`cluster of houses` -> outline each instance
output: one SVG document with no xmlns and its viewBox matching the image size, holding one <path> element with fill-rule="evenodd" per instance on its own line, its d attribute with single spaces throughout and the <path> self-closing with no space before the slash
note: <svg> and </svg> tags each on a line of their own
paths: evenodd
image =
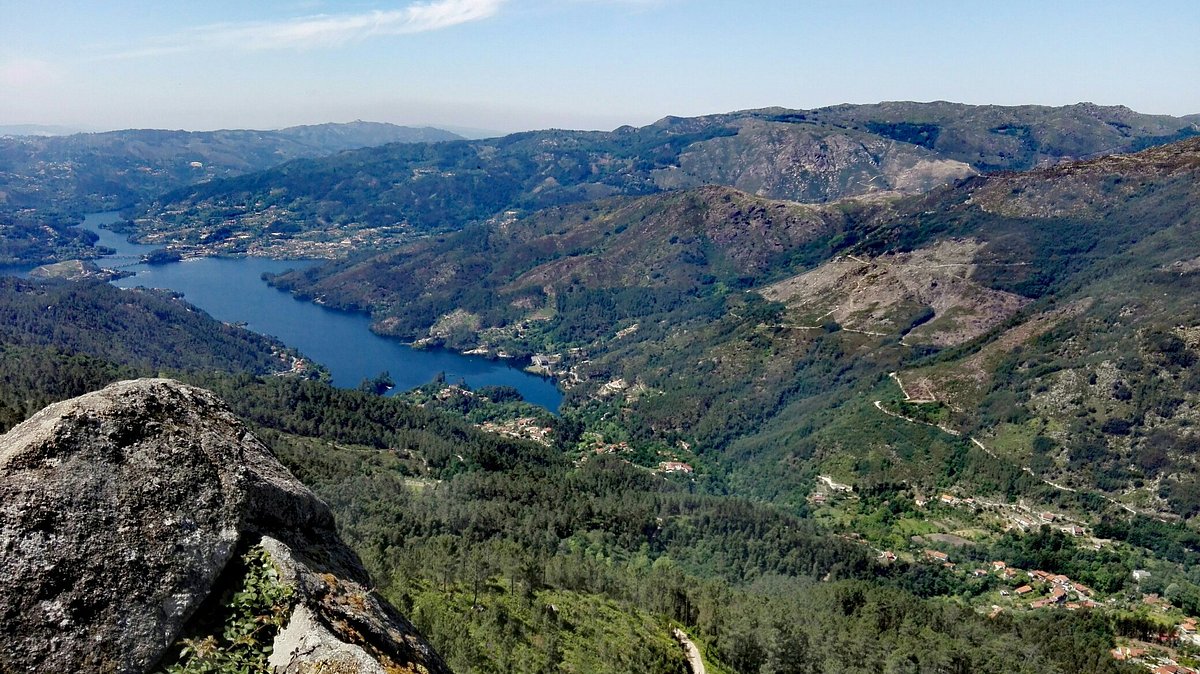
<svg viewBox="0 0 1200 674">
<path fill-rule="evenodd" d="M 693 467 L 688 463 L 677 461 L 664 461 L 659 463 L 659 471 L 667 473 L 675 473 L 692 474 L 694 471 Z"/>
<path fill-rule="evenodd" d="M 290 353 L 282 349 L 274 349 L 272 354 L 275 358 L 279 359 L 286 369 L 277 373 L 281 375 L 305 375 L 311 370 L 313 366 L 307 359 Z"/>
<path fill-rule="evenodd" d="M 1117 660 L 1142 664 L 1156 674 L 1200 674 L 1197 669 L 1181 665 L 1177 662 L 1161 652 L 1151 652 L 1145 647 L 1133 645 L 1115 647 L 1111 652 L 1112 657 Z M 1200 645 L 1200 636 L 1197 632 L 1197 618 L 1188 617 L 1176 627 L 1176 635 L 1179 642 L 1192 645 Z"/>
<path fill-rule="evenodd" d="M 553 440 L 553 431 L 552 427 L 541 425 L 535 417 L 523 417 L 499 422 L 488 421 L 480 425 L 481 430 L 511 437 L 530 440 L 549 447 Z"/>
<path fill-rule="evenodd" d="M 1076 610 L 1080 608 L 1095 608 L 1101 605 L 1092 599 L 1094 592 L 1086 586 L 1062 574 L 1053 574 L 1039 570 L 1027 572 L 1030 583 L 1023 585 L 1011 593 L 1016 596 L 1021 597 L 1038 595 L 1042 597 L 1030 603 L 1030 608 L 1063 607 L 1069 610 Z M 1038 590 L 1049 591 L 1043 596 Z"/>
<path fill-rule="evenodd" d="M 1055 574 L 1040 570 L 1026 571 L 1010 567 L 1003 561 L 996 560 L 987 566 L 973 569 L 971 574 L 978 576 L 996 575 L 1012 583 L 1023 582 L 1018 588 L 1000 590 L 1000 594 L 1032 609 L 1047 608 L 1061 608 L 1067 610 L 1076 610 L 1084 608 L 1098 608 L 1103 606 L 1094 599 L 1094 591 L 1087 586 L 1063 574 Z M 1127 645 L 1114 648 L 1110 653 L 1115 659 L 1144 665 L 1155 674 L 1200 674 L 1200 670 L 1181 665 L 1158 651 L 1151 655 L 1145 647 Z M 1200 646 L 1200 626 L 1197 618 L 1187 617 L 1174 629 L 1178 643 Z M 926 548 L 923 552 L 924 559 L 952 568 L 956 567 L 946 552 Z M 1165 603 L 1154 594 L 1143 598 L 1146 603 L 1156 605 Z M 882 561 L 894 561 L 898 558 L 889 550 L 879 554 Z M 990 617 L 996 617 L 1004 610 L 1000 605 L 993 605 Z M 1165 643 L 1176 643 L 1168 639 Z"/>
<path fill-rule="evenodd" d="M 948 568 L 954 568 L 955 564 L 949 561 L 949 554 L 937 550 L 927 549 L 924 552 L 924 556 L 931 561 L 939 562 Z"/>
<path fill-rule="evenodd" d="M 633 452 L 632 448 L 627 441 L 615 442 L 617 443 L 607 442 L 603 435 L 596 433 L 588 433 L 584 435 L 584 440 L 588 451 L 597 455 L 606 454 L 623 454 Z"/>
<path fill-rule="evenodd" d="M 1189 617 L 1184 620 L 1178 627 L 1178 635 L 1180 640 L 1195 645 L 1200 645 L 1200 633 L 1198 633 L 1197 619 Z"/>
<path fill-rule="evenodd" d="M 1029 608 L 1063 607 L 1068 610 L 1076 610 L 1082 608 L 1094 608 L 1102 606 L 1093 599 L 1094 590 L 1062 574 L 1052 574 L 1043 570 L 1025 571 L 1010 567 L 1003 561 L 992 561 L 989 567 L 983 567 L 972 570 L 972 574 L 977 577 L 996 575 L 1009 582 L 1029 581 L 1014 589 L 1000 589 L 1001 596 L 1023 599 L 1038 597 L 1030 603 Z M 926 548 L 922 555 L 928 560 L 950 568 L 956 568 L 946 552 Z M 891 562 L 898 558 L 890 551 L 884 551 L 879 556 L 882 561 Z"/>
<path fill-rule="evenodd" d="M 474 392 L 456 384 L 452 384 L 444 387 L 437 392 L 434 397 L 438 400 L 443 402 L 458 397 L 464 397 L 471 398 L 475 396 Z"/>
</svg>

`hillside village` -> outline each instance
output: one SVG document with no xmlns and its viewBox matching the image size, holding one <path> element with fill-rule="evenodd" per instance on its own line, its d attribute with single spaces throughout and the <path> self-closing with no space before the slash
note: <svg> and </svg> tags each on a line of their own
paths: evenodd
<svg viewBox="0 0 1200 674">
<path fill-rule="evenodd" d="M 1022 503 L 1001 503 L 943 492 L 933 498 L 918 496 L 912 500 L 922 521 L 962 527 L 955 533 L 929 533 L 911 536 L 905 548 L 877 549 L 878 560 L 885 565 L 902 561 L 938 566 L 962 581 L 982 583 L 986 590 L 971 601 L 978 611 L 994 619 L 1007 612 L 1099 610 L 1120 620 L 1135 617 L 1146 622 L 1142 638 L 1121 638 L 1110 653 L 1115 659 L 1145 666 L 1156 674 L 1200 674 L 1200 619 L 1187 614 L 1155 592 L 1128 592 L 1106 595 L 1065 574 L 1038 569 L 1022 569 L 1000 558 L 984 562 L 974 559 L 971 550 L 989 532 L 1059 532 L 1094 550 L 1113 549 L 1116 542 L 1097 538 L 1085 522 L 1067 515 L 1032 508 Z M 819 512 L 842 511 L 859 498 L 854 487 L 822 474 L 807 503 Z M 1130 576 L 1137 585 L 1151 577 L 1150 571 L 1136 568 Z M 871 544 L 870 540 L 852 531 L 846 537 Z M 977 541 L 958 534 L 973 534 Z"/>
</svg>

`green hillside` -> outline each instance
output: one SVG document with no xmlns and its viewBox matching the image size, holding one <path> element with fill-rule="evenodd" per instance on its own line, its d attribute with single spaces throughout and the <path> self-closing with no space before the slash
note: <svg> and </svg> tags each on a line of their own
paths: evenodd
<svg viewBox="0 0 1200 674">
<path fill-rule="evenodd" d="M 1136 114 L 1125 108 L 1083 104 L 1061 108 L 977 106 L 945 103 L 899 103 L 799 111 L 767 109 L 691 118 L 669 117 L 642 128 L 622 127 L 611 132 L 536 131 L 499 138 L 444 144 L 371 148 L 324 159 L 292 163 L 264 172 L 183 189 L 163 197 L 138 219 L 137 227 L 147 241 L 181 243 L 216 255 L 245 252 L 251 242 L 261 245 L 296 240 L 316 243 L 356 236 L 396 245 L 408 237 L 528 214 L 546 207 L 620 195 L 644 195 L 664 190 L 721 184 L 763 197 L 824 203 L 851 196 L 920 192 L 983 170 L 1030 168 L 1034 165 L 1109 152 L 1134 150 L 1196 134 L 1196 127 L 1184 119 Z M 216 231 L 247 233 L 249 238 L 212 240 Z"/>
<path fill-rule="evenodd" d="M 379 331 L 467 348 L 554 356 L 554 369 L 571 383 L 569 408 L 588 421 L 621 409 L 620 439 L 665 449 L 683 443 L 736 474 L 747 470 L 762 493 L 805 488 L 813 470 L 882 451 L 908 457 L 887 470 L 869 461 L 859 464 L 860 479 L 908 479 L 933 487 L 953 477 L 928 468 L 930 448 L 946 445 L 939 460 L 976 449 L 964 436 L 892 441 L 886 436 L 899 423 L 875 408 L 872 396 L 895 395 L 897 375 L 944 427 L 999 442 L 1014 467 L 1025 467 L 1035 444 L 1054 455 L 1040 460 L 1047 478 L 1060 478 L 1116 495 L 1138 484 L 1156 484 L 1136 500 L 1143 507 L 1182 514 L 1190 477 L 1150 474 L 1138 467 L 1143 447 L 1163 445 L 1172 466 L 1189 433 L 1173 417 L 1187 418 L 1195 297 L 1186 290 L 1194 256 L 1187 243 L 1195 221 L 1198 141 L 1188 141 L 1138 153 L 971 180 L 923 195 L 880 203 L 872 201 L 806 206 L 766 200 L 724 188 L 707 188 L 558 208 L 413 244 L 401 250 L 279 277 L 275 283 L 332 305 L 373 311 Z M 1106 386 L 1124 399 L 1097 407 Z M 1159 499 L 1158 493 L 1173 495 L 1179 509 Z"/>
</svg>

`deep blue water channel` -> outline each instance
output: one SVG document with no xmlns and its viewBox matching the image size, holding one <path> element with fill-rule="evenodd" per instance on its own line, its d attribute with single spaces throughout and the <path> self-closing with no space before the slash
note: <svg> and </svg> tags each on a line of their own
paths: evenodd
<svg viewBox="0 0 1200 674">
<path fill-rule="evenodd" d="M 183 294 L 185 299 L 220 321 L 245 324 L 248 329 L 274 337 L 329 369 L 335 386 L 350 388 L 387 370 L 401 392 L 430 382 L 441 372 L 451 382 L 464 381 L 473 388 L 488 385 L 507 385 L 517 388 L 527 401 L 557 412 L 562 397 L 552 381 L 526 372 L 507 363 L 476 356 L 467 356 L 441 349 L 419 350 L 369 331 L 370 319 L 365 315 L 334 310 L 294 298 L 288 293 L 271 287 L 260 278 L 264 272 L 276 273 L 314 263 L 310 262 L 259 258 L 205 258 L 152 266 L 138 263 L 141 257 L 156 247 L 129 243 L 124 236 L 100 226 L 119 220 L 117 212 L 88 214 L 81 226 L 99 235 L 99 244 L 117 250 L 116 254 L 97 261 L 102 266 L 132 271 L 137 275 L 113 281 L 115 285 L 126 288 L 140 286 L 169 289 Z"/>
</svg>

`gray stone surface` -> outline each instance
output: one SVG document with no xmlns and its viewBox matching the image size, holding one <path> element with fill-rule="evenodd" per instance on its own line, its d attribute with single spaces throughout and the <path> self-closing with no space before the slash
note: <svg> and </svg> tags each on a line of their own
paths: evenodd
<svg viewBox="0 0 1200 674">
<path fill-rule="evenodd" d="M 329 508 L 293 477 L 212 393 L 163 378 L 116 383 L 103 390 L 50 406 L 0 438 L 0 671 L 69 672 L 144 672 L 154 667 L 203 601 L 239 544 L 270 536 L 292 582 L 326 578 L 326 584 L 368 582 L 356 556 L 338 539 Z M 438 658 L 420 641 L 426 652 L 374 653 L 403 660 L 429 656 L 427 671 L 445 671 Z M 375 618 L 403 632 L 411 628 L 402 618 L 393 626 L 388 606 Z M 302 594 L 302 602 L 328 598 L 319 589 Z M 321 571 L 300 568 L 297 550 Z M 320 621 L 321 608 L 308 613 Z"/>
<path fill-rule="evenodd" d="M 320 672 L 352 672 L 358 674 L 386 674 L 381 664 L 369 655 L 364 647 L 343 642 L 321 623 L 305 605 L 298 605 L 294 611 L 287 626 L 276 637 L 268 664 L 281 674 L 306 674 Z"/>
<path fill-rule="evenodd" d="M 365 575 L 353 569 L 331 567 L 310 558 L 280 541 L 264 536 L 259 543 L 267 551 L 279 571 L 280 581 L 294 587 L 300 601 L 285 629 L 276 637 L 270 662 L 280 672 L 299 674 L 339 672 L 418 672 L 424 674 L 448 674 L 449 670 L 411 624 L 368 588 Z"/>
</svg>

